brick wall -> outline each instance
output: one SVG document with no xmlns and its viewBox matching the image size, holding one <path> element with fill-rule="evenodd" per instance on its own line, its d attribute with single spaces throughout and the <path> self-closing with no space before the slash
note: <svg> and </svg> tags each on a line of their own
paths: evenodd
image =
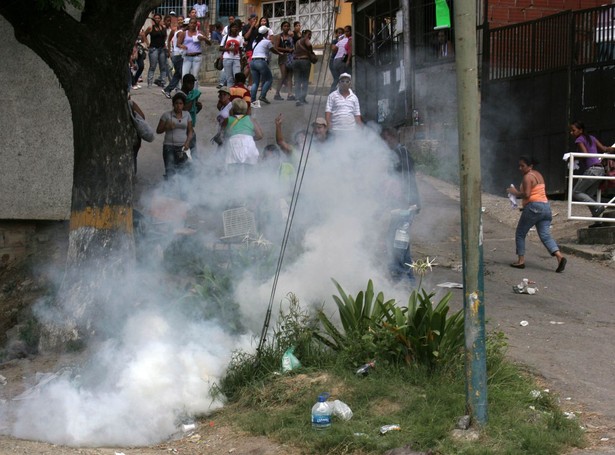
<svg viewBox="0 0 615 455">
<path fill-rule="evenodd" d="M 609 0 L 490 0 L 488 8 L 488 19 L 490 27 L 496 27 L 533 20 L 567 10 L 578 10 L 596 7 L 609 3 Z"/>
</svg>

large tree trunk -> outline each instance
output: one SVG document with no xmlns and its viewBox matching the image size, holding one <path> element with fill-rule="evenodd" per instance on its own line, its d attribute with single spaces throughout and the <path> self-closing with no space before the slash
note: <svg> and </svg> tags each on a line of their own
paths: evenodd
<svg viewBox="0 0 615 455">
<path fill-rule="evenodd" d="M 92 332 L 97 313 L 112 296 L 114 280 L 124 275 L 134 262 L 134 240 L 132 230 L 132 145 L 136 134 L 132 125 L 127 102 L 127 72 L 129 56 L 138 32 L 148 12 L 160 4 L 160 0 L 124 0 L 117 2 L 85 0 L 79 21 L 64 11 L 48 7 L 41 9 L 39 0 L 1 0 L 0 13 L 14 26 L 16 38 L 36 52 L 54 71 L 64 89 L 70 104 L 74 136 L 74 171 L 69 239 L 66 272 L 55 306 L 56 313 L 47 321 L 40 345 L 43 349 L 59 348 L 68 341 L 86 337 Z"/>
</svg>

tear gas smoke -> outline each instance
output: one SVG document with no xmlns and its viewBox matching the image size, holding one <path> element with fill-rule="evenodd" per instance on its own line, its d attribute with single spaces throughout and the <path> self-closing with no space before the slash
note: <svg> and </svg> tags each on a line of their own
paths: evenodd
<svg viewBox="0 0 615 455">
<path fill-rule="evenodd" d="M 223 375 L 234 349 L 251 350 L 252 333 L 260 333 L 271 290 L 273 270 L 265 278 L 247 265 L 235 283 L 235 295 L 247 333 L 238 337 L 219 320 L 199 320 L 182 311 L 182 302 L 174 301 L 164 289 L 165 281 L 149 260 L 145 267 L 113 286 L 114 298 L 105 308 L 97 308 L 93 328 L 106 339 L 88 347 L 88 361 L 71 372 L 59 375 L 3 406 L 4 425 L 13 436 L 73 445 L 146 445 L 167 438 L 177 430 L 181 416 L 206 413 L 224 404 L 211 397 L 210 386 Z M 387 279 L 386 232 L 389 221 L 392 154 L 376 132 L 366 128 L 361 132 L 321 145 L 313 142 L 293 223 L 293 242 L 301 243 L 300 254 L 285 259 L 277 289 L 276 302 L 280 302 L 288 292 L 294 292 L 303 303 L 326 302 L 335 290 L 330 278 L 334 278 L 348 290 L 362 289 L 370 278 L 387 293 L 408 291 L 407 284 L 396 289 Z M 153 199 L 162 192 L 175 197 L 182 193 L 189 208 L 202 208 L 211 215 L 192 223 L 204 244 L 210 244 L 221 235 L 206 229 L 208 219 L 219 219 L 222 210 L 244 204 L 259 214 L 258 232 L 265 233 L 278 252 L 287 213 L 281 209 L 280 199 L 289 199 L 291 185 L 279 181 L 277 166 L 267 167 L 265 162 L 240 179 L 218 172 L 214 158 L 198 170 L 194 178 L 176 183 L 167 182 L 154 191 Z M 189 216 L 180 209 L 176 226 L 186 225 Z"/>
</svg>

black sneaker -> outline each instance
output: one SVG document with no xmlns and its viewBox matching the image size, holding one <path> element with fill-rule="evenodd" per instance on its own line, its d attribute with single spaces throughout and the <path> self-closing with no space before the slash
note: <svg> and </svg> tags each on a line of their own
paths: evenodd
<svg viewBox="0 0 615 455">
<path fill-rule="evenodd" d="M 283 100 L 283 96 L 282 98 L 279 94 L 277 94 L 274 96 L 274 100 Z"/>
<path fill-rule="evenodd" d="M 166 98 L 171 99 L 171 94 L 163 89 L 162 92 L 165 96 Z"/>
<path fill-rule="evenodd" d="M 259 97 L 258 100 L 266 104 L 270 104 L 270 101 L 265 97 Z"/>
<path fill-rule="evenodd" d="M 303 105 L 304 104 L 300 101 L 296 101 L 296 106 L 298 107 Z"/>
</svg>

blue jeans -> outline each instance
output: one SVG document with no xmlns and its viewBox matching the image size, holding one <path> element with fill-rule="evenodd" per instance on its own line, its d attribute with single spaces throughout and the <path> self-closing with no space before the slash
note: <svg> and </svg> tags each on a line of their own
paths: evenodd
<svg viewBox="0 0 615 455">
<path fill-rule="evenodd" d="M 536 226 L 539 237 L 541 241 L 551 255 L 560 250 L 558 246 L 551 236 L 550 231 L 552 216 L 550 205 L 548 202 L 530 202 L 524 207 L 516 229 L 515 237 L 516 247 L 516 254 L 520 256 L 525 256 L 525 239 L 531 227 Z"/>
<path fill-rule="evenodd" d="M 183 61 L 182 74 L 191 74 L 195 77 L 198 85 L 198 77 L 201 64 L 202 60 L 202 55 L 193 56 L 189 56 L 185 55 Z"/>
<path fill-rule="evenodd" d="M 295 84 L 296 88 L 295 93 L 295 98 L 299 101 L 305 101 L 307 96 L 308 88 L 309 78 L 311 67 L 311 62 L 307 59 L 295 59 L 293 62 L 293 73 L 295 77 Z"/>
<path fill-rule="evenodd" d="M 235 82 L 234 79 L 234 74 L 241 72 L 241 63 L 240 59 L 232 59 L 224 58 L 223 61 L 223 65 L 224 71 L 226 78 L 226 83 L 227 87 L 233 86 Z"/>
<path fill-rule="evenodd" d="M 252 76 L 253 82 L 251 89 L 251 99 L 256 100 L 257 91 L 262 77 L 263 86 L 261 92 L 261 97 L 266 97 L 267 94 L 273 82 L 273 77 L 267 61 L 264 59 L 255 59 L 253 58 L 250 64 L 250 68 Z"/>
<path fill-rule="evenodd" d="M 176 55 L 171 58 L 173 65 L 174 69 L 174 73 L 173 77 L 168 85 L 163 90 L 169 93 L 176 88 L 182 79 L 182 73 L 183 57 L 180 55 Z"/>
<path fill-rule="evenodd" d="M 153 84 L 154 76 L 157 65 L 160 67 L 160 80 L 164 82 L 167 78 L 167 53 L 165 48 L 149 48 L 149 60 L 150 66 L 148 71 L 148 75 L 147 79 L 148 85 Z"/>
<path fill-rule="evenodd" d="M 405 223 L 409 223 L 409 230 L 412 223 L 412 216 L 396 216 L 391 218 L 388 230 L 387 240 L 387 249 L 389 256 L 389 273 L 394 280 L 399 280 L 405 277 L 411 281 L 415 280 L 412 268 L 408 264 L 412 264 L 411 249 L 410 241 L 408 247 L 404 249 L 394 247 L 394 241 L 397 229 L 401 228 Z"/>
</svg>

